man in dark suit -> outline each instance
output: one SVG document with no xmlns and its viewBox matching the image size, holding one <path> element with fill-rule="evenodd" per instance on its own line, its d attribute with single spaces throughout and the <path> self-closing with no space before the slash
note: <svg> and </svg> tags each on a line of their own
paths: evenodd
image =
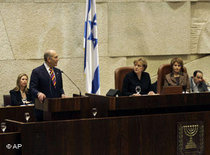
<svg viewBox="0 0 210 155">
<path fill-rule="evenodd" d="M 55 50 L 47 50 L 44 54 L 44 64 L 34 69 L 33 70 L 31 75 L 30 86 L 29 85 L 33 98 L 38 98 L 40 102 L 44 102 L 42 101 L 46 98 L 52 98 L 65 97 L 63 87 L 62 81 L 62 77 L 61 70 L 60 70 L 57 68 L 54 67 L 58 65 L 57 64 L 59 59 L 57 54 Z M 38 120 L 42 120 L 42 114 L 40 111 L 36 110 L 35 110 L 37 117 Z"/>
<path fill-rule="evenodd" d="M 202 71 L 198 70 L 194 71 L 193 75 L 190 79 L 190 91 L 193 92 L 199 93 L 200 92 L 204 92 L 208 91 L 207 85 L 204 79 L 203 80 L 203 75 Z"/>
</svg>

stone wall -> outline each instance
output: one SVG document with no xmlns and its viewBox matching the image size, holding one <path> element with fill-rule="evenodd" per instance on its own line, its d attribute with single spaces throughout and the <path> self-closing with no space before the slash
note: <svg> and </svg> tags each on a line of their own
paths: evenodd
<svg viewBox="0 0 210 155">
<path fill-rule="evenodd" d="M 194 69 L 200 69 L 204 71 L 204 75 L 207 81 L 210 81 L 210 73 L 208 67 L 210 63 L 210 43 L 210 23 L 210 1 L 168 0 L 97 0 L 97 18 L 99 46 L 99 54 L 101 90 L 103 96 L 110 88 L 114 88 L 114 71 L 117 67 L 133 65 L 133 60 L 140 57 L 145 57 L 148 61 L 148 67 L 147 71 L 150 73 L 153 83 L 156 79 L 156 75 L 159 65 L 165 63 L 169 63 L 171 58 L 175 56 L 182 56 L 189 73 L 191 76 Z M 30 76 L 32 69 L 43 63 L 43 52 L 47 49 L 54 49 L 59 53 L 60 60 L 57 66 L 69 75 L 81 89 L 83 95 L 85 92 L 85 86 L 83 70 L 83 52 L 83 39 L 85 7 L 85 0 L 0 0 L 0 77 L 1 81 L 0 86 L 0 106 L 3 101 L 2 94 L 9 94 L 9 90 L 15 87 L 16 79 L 19 73 L 26 73 Z M 65 93 L 69 96 L 78 91 L 65 76 L 63 76 Z"/>
</svg>

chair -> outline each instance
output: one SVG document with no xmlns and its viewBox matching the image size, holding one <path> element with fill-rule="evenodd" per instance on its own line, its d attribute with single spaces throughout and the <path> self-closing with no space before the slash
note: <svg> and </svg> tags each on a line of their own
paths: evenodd
<svg viewBox="0 0 210 155">
<path fill-rule="evenodd" d="M 9 95 L 3 95 L 4 105 L 5 106 L 11 105 L 11 96 Z"/>
<path fill-rule="evenodd" d="M 128 66 L 130 67 L 120 67 L 116 69 L 114 73 L 115 75 L 115 89 L 121 90 L 119 91 L 122 92 L 122 87 L 124 78 L 126 74 L 132 71 L 133 71 L 133 66 Z"/>
<path fill-rule="evenodd" d="M 158 75 L 157 80 L 157 93 L 159 93 L 159 95 L 162 91 L 164 83 L 165 77 L 165 75 L 171 72 L 171 68 L 170 64 L 164 64 L 160 66 L 158 70 L 157 77 Z M 184 68 L 183 68 L 185 73 L 187 73 L 187 70 L 185 66 Z"/>
</svg>

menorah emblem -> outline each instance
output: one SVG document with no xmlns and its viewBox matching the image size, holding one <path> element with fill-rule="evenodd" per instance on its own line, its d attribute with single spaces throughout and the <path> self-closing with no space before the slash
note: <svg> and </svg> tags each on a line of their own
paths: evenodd
<svg viewBox="0 0 210 155">
<path fill-rule="evenodd" d="M 197 146 L 193 140 L 193 136 L 195 136 L 197 134 L 198 130 L 198 125 L 184 125 L 183 127 L 185 135 L 187 135 L 189 138 L 189 142 L 188 140 L 186 147 L 185 145 L 185 149 L 192 149 L 197 148 Z"/>
</svg>

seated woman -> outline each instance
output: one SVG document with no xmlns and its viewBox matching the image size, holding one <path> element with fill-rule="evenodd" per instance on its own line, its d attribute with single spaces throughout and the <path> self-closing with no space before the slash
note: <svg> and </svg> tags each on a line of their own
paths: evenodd
<svg viewBox="0 0 210 155">
<path fill-rule="evenodd" d="M 147 61 L 142 58 L 139 59 L 134 61 L 134 70 L 126 75 L 123 81 L 122 91 L 122 95 L 125 96 L 131 96 L 129 95 L 135 96 L 139 96 L 142 94 L 154 94 L 154 93 L 151 89 L 151 82 L 150 75 L 146 72 L 145 71 L 147 67 Z"/>
<path fill-rule="evenodd" d="M 11 101 L 11 105 L 14 106 L 22 105 L 30 103 L 32 99 L 32 97 L 29 89 L 27 88 L 28 78 L 27 74 L 20 74 L 17 79 L 16 83 L 16 87 L 14 89 L 10 90 Z"/>
<path fill-rule="evenodd" d="M 180 58 L 177 57 L 172 59 L 170 64 L 171 66 L 171 73 L 170 73 L 165 76 L 164 85 L 165 86 L 182 86 L 184 91 L 185 91 L 189 92 L 190 88 L 189 79 L 188 74 L 184 72 L 183 65 L 183 60 Z"/>
</svg>

